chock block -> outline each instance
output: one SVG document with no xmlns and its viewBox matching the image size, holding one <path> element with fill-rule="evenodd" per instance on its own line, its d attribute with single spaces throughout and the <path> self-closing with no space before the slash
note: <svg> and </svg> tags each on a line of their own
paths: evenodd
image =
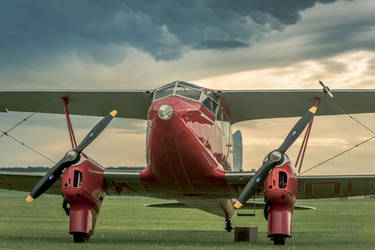
<svg viewBox="0 0 375 250">
<path fill-rule="evenodd" d="M 256 242 L 258 239 L 258 227 L 235 227 L 234 240 L 234 242 L 246 241 L 252 243 Z"/>
</svg>

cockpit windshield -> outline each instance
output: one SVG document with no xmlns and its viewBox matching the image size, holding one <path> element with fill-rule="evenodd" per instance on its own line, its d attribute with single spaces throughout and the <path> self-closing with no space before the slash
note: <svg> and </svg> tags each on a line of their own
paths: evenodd
<svg viewBox="0 0 375 250">
<path fill-rule="evenodd" d="M 167 85 L 157 90 L 154 95 L 154 100 L 158 100 L 171 95 L 178 95 L 180 96 L 189 98 L 194 100 L 199 101 L 202 93 L 203 88 L 200 87 L 196 85 L 184 82 L 174 82 L 172 83 Z"/>
<path fill-rule="evenodd" d="M 167 97 L 167 96 L 176 95 L 191 99 L 197 101 L 201 102 L 209 111 L 215 115 L 220 102 L 220 98 L 211 92 L 203 91 L 203 88 L 196 85 L 184 82 L 178 81 L 169 84 L 161 88 L 156 90 L 154 94 L 154 101 Z"/>
<path fill-rule="evenodd" d="M 175 93 L 175 95 L 179 95 L 185 97 L 198 101 L 200 100 L 200 98 L 202 91 L 189 87 L 186 86 L 182 84 L 178 84 Z"/>
<path fill-rule="evenodd" d="M 171 83 L 162 88 L 157 90 L 154 95 L 154 100 L 158 100 L 168 96 L 173 95 L 175 87 L 175 83 Z"/>
</svg>

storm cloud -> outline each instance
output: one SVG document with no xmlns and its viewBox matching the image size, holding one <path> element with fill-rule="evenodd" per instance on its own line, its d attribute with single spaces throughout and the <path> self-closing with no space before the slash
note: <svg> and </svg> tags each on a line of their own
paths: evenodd
<svg viewBox="0 0 375 250">
<path fill-rule="evenodd" d="M 31 67 L 42 64 L 48 65 L 52 61 L 56 62 L 68 55 L 75 55 L 88 61 L 109 65 L 121 62 L 126 55 L 126 48 L 131 47 L 148 53 L 157 60 L 171 60 L 179 58 L 188 50 L 197 49 L 226 50 L 247 47 L 256 41 L 262 38 L 263 34 L 276 30 L 281 31 L 288 25 L 297 23 L 300 19 L 300 12 L 319 3 L 335 2 L 332 0 L 276 1 L 228 1 L 205 0 L 185 1 L 166 0 L 162 1 L 129 1 L 121 0 L 105 1 L 71 0 L 61 1 L 57 0 L 15 1 L 0 0 L 0 64 L 2 68 L 12 65 Z"/>
</svg>

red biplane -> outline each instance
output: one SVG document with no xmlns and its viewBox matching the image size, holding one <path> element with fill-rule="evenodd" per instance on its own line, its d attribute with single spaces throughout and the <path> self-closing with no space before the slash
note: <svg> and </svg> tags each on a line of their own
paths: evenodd
<svg viewBox="0 0 375 250">
<path fill-rule="evenodd" d="M 268 235 L 275 244 L 285 244 L 285 239 L 291 236 L 291 225 L 293 209 L 310 209 L 307 207 L 295 206 L 296 199 L 314 199 L 332 197 L 344 197 L 375 194 L 375 175 L 298 176 L 298 169 L 292 166 L 286 152 L 304 130 L 310 131 L 313 117 L 316 112 L 320 115 L 340 115 L 340 111 L 327 103 L 331 93 L 327 87 L 322 90 L 288 90 L 216 91 L 181 81 L 177 81 L 151 91 L 0 91 L 0 102 L 3 111 L 12 111 L 58 113 L 65 114 L 68 126 L 72 147 L 59 162 L 44 175 L 40 174 L 0 172 L 0 188 L 31 192 L 27 199 L 29 203 L 44 193 L 63 194 L 63 206 L 70 219 L 70 231 L 75 242 L 86 242 L 93 233 L 96 219 L 105 195 L 126 195 L 147 196 L 173 200 L 173 202 L 150 205 L 160 207 L 188 207 L 195 208 L 224 217 L 226 221 L 226 231 L 232 231 L 231 218 L 237 209 L 252 203 L 247 201 L 253 197 L 264 197 L 265 202 L 250 205 L 264 206 L 264 213 L 268 223 Z M 85 154 L 84 150 L 105 128 L 116 114 L 119 110 L 118 117 L 147 120 L 147 168 L 142 171 L 109 171 Z M 280 147 L 267 154 L 261 167 L 256 171 L 242 171 L 242 137 L 239 130 L 232 135 L 231 125 L 245 120 L 302 116 L 291 130 Z M 375 113 L 375 90 L 336 90 L 331 92 L 335 95 L 334 102 L 349 113 Z M 95 116 L 107 115 L 91 130 L 81 143 L 77 145 L 70 120 L 69 114 Z M 58 99 L 42 110 L 39 109 L 52 99 Z"/>
</svg>

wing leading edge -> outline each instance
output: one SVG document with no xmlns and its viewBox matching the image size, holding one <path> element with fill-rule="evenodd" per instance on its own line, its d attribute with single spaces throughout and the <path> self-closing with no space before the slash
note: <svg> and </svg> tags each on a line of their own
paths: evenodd
<svg viewBox="0 0 375 250">
<path fill-rule="evenodd" d="M 375 175 L 329 175 L 323 176 L 298 176 L 298 186 L 297 199 L 315 199 L 326 198 L 349 197 L 368 195 L 375 195 Z M 232 191 L 234 197 L 238 197 L 239 194 L 255 173 L 249 172 L 228 172 L 226 175 L 226 181 L 229 187 Z M 262 194 L 261 190 L 260 194 Z"/>
<path fill-rule="evenodd" d="M 292 117 L 301 116 L 308 108 L 312 106 L 316 97 L 321 97 L 321 102 L 318 110 L 317 115 L 332 115 L 343 114 L 340 110 L 331 103 L 332 101 L 337 105 L 348 113 L 352 114 L 359 113 L 375 113 L 375 90 L 332 90 L 334 97 L 333 101 L 329 99 L 323 95 L 321 90 L 269 90 L 235 91 L 225 90 L 216 92 L 222 99 L 229 113 L 229 120 L 233 123 L 249 120 L 271 118 Z"/>
<path fill-rule="evenodd" d="M 144 187 L 140 179 L 140 171 L 104 171 L 104 177 L 107 189 L 106 193 L 109 195 L 117 195 L 119 194 L 124 195 L 147 195 L 147 192 Z M 10 172 L 0 171 L 0 189 L 5 189 L 10 190 L 30 192 L 38 181 L 45 175 L 45 173 L 23 172 Z M 46 191 L 46 193 L 53 194 L 61 194 L 61 177 L 51 188 Z"/>
<path fill-rule="evenodd" d="M 61 98 L 68 98 L 69 108 L 70 114 L 75 115 L 103 116 L 115 108 L 120 111 L 117 117 L 139 119 L 147 119 L 147 113 L 151 100 L 152 95 L 151 91 L 125 91 L 121 90 L 117 91 L 82 91 L 70 90 L 48 91 L 34 91 L 0 91 L 0 113 L 7 110 L 12 111 L 30 112 L 51 113 L 64 114 Z"/>
</svg>

